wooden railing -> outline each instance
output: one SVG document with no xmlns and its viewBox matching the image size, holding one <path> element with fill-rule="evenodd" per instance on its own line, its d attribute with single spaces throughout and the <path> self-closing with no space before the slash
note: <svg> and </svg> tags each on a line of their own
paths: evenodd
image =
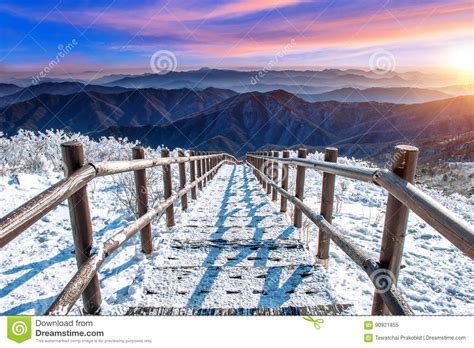
<svg viewBox="0 0 474 348">
<path fill-rule="evenodd" d="M 152 254 L 153 248 L 150 222 L 164 212 L 166 216 L 167 227 L 175 225 L 173 204 L 177 199 L 181 199 L 181 207 L 184 211 L 188 205 L 187 195 L 190 190 L 192 199 L 197 199 L 197 188 L 201 191 L 214 176 L 223 163 L 242 163 L 229 154 L 208 152 L 191 152 L 189 157 L 180 152 L 178 157 L 169 157 L 169 150 L 162 150 L 160 158 L 145 159 L 144 149 L 140 146 L 132 149 L 133 161 L 114 161 L 84 164 L 84 155 L 82 143 L 77 142 L 68 142 L 61 145 L 62 154 L 66 172 L 65 178 L 0 219 L 0 247 L 3 247 L 66 199 L 68 202 L 78 270 L 45 314 L 54 315 L 63 315 L 67 313 L 82 294 L 85 311 L 90 314 L 97 313 L 101 304 L 101 294 L 97 273 L 104 260 L 140 230 L 142 252 Z M 97 250 L 92 250 L 93 234 L 87 189 L 87 184 L 97 177 L 122 173 L 134 171 L 138 215 L 137 219 L 105 241 Z M 148 209 L 148 192 L 145 169 L 162 166 L 164 199 L 158 206 Z M 176 163 L 179 168 L 179 190 L 173 195 L 171 165 Z M 186 176 L 186 163 L 189 163 L 190 178 L 188 183 Z"/>
<path fill-rule="evenodd" d="M 472 226 L 457 217 L 447 209 L 413 185 L 418 153 L 418 148 L 406 145 L 400 145 L 395 148 L 391 163 L 392 170 L 337 164 L 337 148 L 326 148 L 324 161 L 306 159 L 306 149 L 298 150 L 298 158 L 289 158 L 289 151 L 284 151 L 279 158 L 279 152 L 260 152 L 247 154 L 246 162 L 253 168 L 253 172 L 266 192 L 271 195 L 272 201 L 277 201 L 280 192 L 280 212 L 287 212 L 287 200 L 294 204 L 293 225 L 298 228 L 302 226 L 302 213 L 319 228 L 317 258 L 320 263 L 327 265 L 329 256 L 330 239 L 335 243 L 358 265 L 367 273 L 375 288 L 372 310 L 373 315 L 391 314 L 402 315 L 410 315 L 414 313 L 396 287 L 402 255 L 409 210 L 414 212 L 469 257 L 473 259 L 474 231 Z M 387 203 L 380 255 L 376 258 L 357 246 L 332 224 L 335 180 L 336 175 L 375 184 L 380 186 L 389 192 Z M 323 172 L 322 195 L 319 215 L 313 209 L 304 203 L 305 168 L 310 168 Z M 295 194 L 288 193 L 288 171 L 290 165 L 296 167 Z"/>
</svg>

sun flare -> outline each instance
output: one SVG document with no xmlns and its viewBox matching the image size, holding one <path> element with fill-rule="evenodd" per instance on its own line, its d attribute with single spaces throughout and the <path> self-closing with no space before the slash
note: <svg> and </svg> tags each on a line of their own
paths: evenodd
<svg viewBox="0 0 474 348">
<path fill-rule="evenodd" d="M 468 45 L 453 49 L 447 57 L 448 59 L 447 64 L 451 67 L 461 71 L 473 74 L 474 70 L 474 44 Z"/>
</svg>

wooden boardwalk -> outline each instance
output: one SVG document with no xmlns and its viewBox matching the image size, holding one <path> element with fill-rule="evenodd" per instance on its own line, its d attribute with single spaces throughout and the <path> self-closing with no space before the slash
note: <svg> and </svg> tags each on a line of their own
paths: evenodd
<svg viewBox="0 0 474 348">
<path fill-rule="evenodd" d="M 180 223 L 169 231 L 169 238 L 158 246 L 143 274 L 141 301 L 134 307 L 129 308 L 127 314 L 146 315 L 332 315 L 344 313 L 349 304 L 339 304 L 328 290 L 324 269 L 314 263 L 314 257 L 297 237 L 296 229 L 285 221 L 269 200 L 247 166 L 226 165 L 203 192 L 190 211 L 183 215 Z"/>
</svg>

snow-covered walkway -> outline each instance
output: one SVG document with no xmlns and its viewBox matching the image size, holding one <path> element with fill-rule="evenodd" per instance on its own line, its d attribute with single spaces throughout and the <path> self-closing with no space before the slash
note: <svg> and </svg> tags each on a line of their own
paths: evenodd
<svg viewBox="0 0 474 348">
<path fill-rule="evenodd" d="M 286 222 L 265 195 L 248 167 L 225 165 L 219 172 L 190 210 L 181 216 L 180 223 L 166 232 L 166 237 L 157 246 L 152 258 L 144 264 L 137 274 L 133 298 L 128 303 L 128 314 L 319 314 L 339 314 L 348 306 L 340 303 L 328 289 L 326 272 L 319 266 L 315 266 L 313 257 L 296 236 L 295 229 Z"/>
</svg>

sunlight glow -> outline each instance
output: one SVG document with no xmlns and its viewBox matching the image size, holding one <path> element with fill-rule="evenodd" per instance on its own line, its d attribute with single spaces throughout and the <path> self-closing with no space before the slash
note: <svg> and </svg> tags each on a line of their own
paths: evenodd
<svg viewBox="0 0 474 348">
<path fill-rule="evenodd" d="M 448 60 L 447 63 L 450 67 L 457 69 L 466 73 L 472 74 L 474 71 L 474 44 L 471 44 L 453 49 L 447 57 Z"/>
</svg>

